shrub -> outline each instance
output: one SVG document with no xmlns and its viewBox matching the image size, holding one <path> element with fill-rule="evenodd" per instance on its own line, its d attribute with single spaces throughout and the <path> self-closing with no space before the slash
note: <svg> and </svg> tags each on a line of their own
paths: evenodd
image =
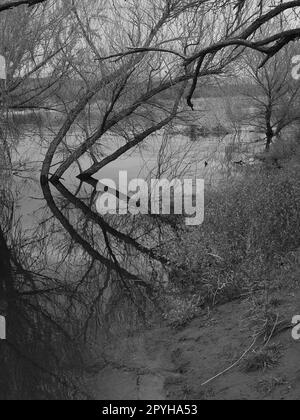
<svg viewBox="0 0 300 420">
<path fill-rule="evenodd" d="M 300 176 L 296 166 L 281 170 L 268 170 L 262 169 L 258 173 L 253 170 L 248 170 L 242 179 L 232 180 L 230 185 L 226 184 L 206 193 L 206 201 L 205 220 L 203 225 L 197 228 L 188 228 L 184 230 L 180 238 L 173 242 L 165 251 L 173 262 L 171 280 L 177 287 L 181 287 L 183 292 L 192 293 L 196 291 L 203 296 L 211 303 L 216 303 L 224 300 L 231 300 L 243 293 L 256 288 L 265 287 L 272 282 L 271 269 L 279 258 L 300 247 Z"/>
</svg>

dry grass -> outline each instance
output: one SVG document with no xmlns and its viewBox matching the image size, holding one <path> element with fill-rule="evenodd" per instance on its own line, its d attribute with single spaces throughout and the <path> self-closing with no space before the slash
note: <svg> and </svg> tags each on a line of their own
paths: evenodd
<svg viewBox="0 0 300 420">
<path fill-rule="evenodd" d="M 276 366 L 277 366 L 282 356 L 282 349 L 281 345 L 277 344 L 272 344 L 260 350 L 254 351 L 245 359 L 242 366 L 242 370 L 246 373 L 252 373 L 260 371 L 263 371 L 274 368 Z"/>
</svg>

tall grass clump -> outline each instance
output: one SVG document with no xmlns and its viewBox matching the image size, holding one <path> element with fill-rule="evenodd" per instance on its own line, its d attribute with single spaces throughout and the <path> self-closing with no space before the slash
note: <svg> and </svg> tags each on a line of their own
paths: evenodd
<svg viewBox="0 0 300 420">
<path fill-rule="evenodd" d="M 281 169 L 264 167 L 247 170 L 242 178 L 235 179 L 215 189 L 206 192 L 205 219 L 204 224 L 197 228 L 184 228 L 180 237 L 170 245 L 165 251 L 173 262 L 170 276 L 172 287 L 183 293 L 199 296 L 202 305 L 219 303 L 225 301 L 229 301 L 248 294 L 254 291 L 271 287 L 274 282 L 274 270 L 280 263 L 282 257 L 300 247 L 300 176 L 297 165 L 290 164 Z"/>
</svg>

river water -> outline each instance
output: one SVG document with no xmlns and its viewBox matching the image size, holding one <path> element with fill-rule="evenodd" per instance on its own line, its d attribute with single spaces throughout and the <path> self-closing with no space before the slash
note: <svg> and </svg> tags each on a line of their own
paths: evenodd
<svg viewBox="0 0 300 420">
<path fill-rule="evenodd" d="M 259 135 L 250 131 L 247 127 L 241 127 L 238 132 L 220 136 L 188 136 L 189 131 L 181 127 L 172 133 L 161 132 L 148 138 L 141 147 L 134 149 L 103 169 L 95 176 L 99 179 L 108 178 L 118 183 L 119 171 L 127 171 L 129 181 L 134 178 L 148 179 L 162 173 L 170 178 L 204 178 L 207 185 L 216 183 L 221 179 L 234 173 L 238 167 L 234 162 L 247 161 L 254 149 L 260 150 L 261 144 L 255 143 Z M 169 350 L 169 330 L 158 329 L 157 331 L 144 332 L 131 338 L 129 344 L 130 351 L 122 351 L 122 356 L 104 368 L 95 366 L 86 381 L 86 386 L 93 394 L 96 399 L 110 400 L 114 399 L 127 400 L 167 400 L 165 381 L 178 381 L 178 374 L 172 362 Z M 48 146 L 58 128 L 52 131 L 44 126 L 38 130 L 34 126 L 26 125 L 20 131 L 13 154 L 13 160 L 16 166 L 22 161 L 22 167 L 16 168 L 14 185 L 18 195 L 17 217 L 21 218 L 22 228 L 29 234 L 36 229 L 45 216 L 41 208 L 45 205 L 39 183 L 39 176 L 43 160 Z M 101 140 L 101 152 L 106 157 L 125 143 L 118 137 L 109 134 Z M 79 169 L 75 164 L 64 176 L 63 183 L 72 190 L 79 184 L 76 179 Z M 81 133 L 74 130 L 69 135 L 67 142 L 75 144 Z M 85 157 L 80 160 L 81 169 L 87 169 L 91 163 L 89 158 Z M 102 349 L 99 342 L 99 354 Z"/>
<path fill-rule="evenodd" d="M 249 152 L 253 153 L 254 147 L 261 148 L 261 143 L 255 146 L 253 144 L 260 136 L 256 133 L 251 132 L 245 127 L 238 133 L 234 133 L 220 137 L 213 136 L 207 137 L 198 136 L 196 142 L 186 135 L 180 134 L 166 134 L 161 132 L 148 138 L 141 147 L 135 148 L 101 170 L 95 177 L 99 179 L 111 179 L 118 185 L 120 171 L 126 171 L 128 175 L 128 181 L 137 178 L 149 179 L 158 177 L 158 173 L 167 178 L 198 178 L 205 179 L 206 184 L 212 184 L 225 176 L 232 174 L 238 167 L 232 162 L 247 161 Z M 23 221 L 23 226 L 27 228 L 34 227 L 39 221 L 35 213 L 41 208 L 43 204 L 39 182 L 39 174 L 47 148 L 54 134 L 46 129 L 36 133 L 33 127 L 26 127 L 18 139 L 18 144 L 13 154 L 13 159 L 16 163 L 20 160 L 24 163 L 21 172 L 16 171 L 16 188 L 19 192 L 19 215 Z M 101 151 L 104 155 L 108 155 L 124 144 L 123 140 L 112 135 L 106 135 L 101 142 Z M 64 176 L 63 181 L 67 187 L 74 188 L 77 184 L 76 175 L 80 172 L 76 164 Z M 87 169 L 92 163 L 88 157 L 80 158 L 81 169 Z M 68 136 L 76 138 L 79 133 L 73 132 Z M 26 167 L 27 173 L 23 172 Z M 231 162 L 228 162 L 228 155 Z"/>
</svg>

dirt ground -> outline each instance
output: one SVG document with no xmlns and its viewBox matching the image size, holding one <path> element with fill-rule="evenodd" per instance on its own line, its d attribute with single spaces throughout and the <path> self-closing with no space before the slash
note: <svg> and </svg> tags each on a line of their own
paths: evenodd
<svg viewBox="0 0 300 420">
<path fill-rule="evenodd" d="M 245 369 L 246 364 L 264 345 L 258 342 L 244 355 L 253 342 L 253 331 L 247 328 L 248 307 L 246 301 L 238 301 L 221 306 L 194 320 L 187 326 L 178 331 L 168 327 L 162 327 L 131 337 L 119 352 L 118 362 L 111 361 L 104 367 L 95 367 L 89 375 L 87 386 L 96 400 L 128 400 L 245 400 L 300 400 L 300 343 L 292 339 L 292 329 L 289 324 L 294 316 L 300 314 L 300 291 L 290 291 L 282 293 L 277 303 L 278 323 L 285 319 L 283 330 L 274 332 L 274 336 L 269 342 L 268 346 L 278 349 L 276 360 L 271 366 L 267 364 L 255 369 Z M 203 384 L 236 363 L 243 356 L 242 360 L 230 370 L 207 384 Z"/>
<path fill-rule="evenodd" d="M 177 334 L 171 348 L 174 363 L 181 376 L 177 383 L 170 380 L 166 383 L 167 397 L 171 399 L 220 400 L 300 400 L 300 342 L 293 341 L 292 334 L 292 329 L 286 329 L 271 340 L 269 346 L 276 345 L 280 350 L 280 356 L 277 364 L 271 367 L 263 368 L 253 372 L 245 372 L 245 364 L 258 349 L 254 346 L 238 365 L 203 387 L 202 384 L 224 371 L 237 362 L 253 342 L 253 338 L 244 327 L 245 319 L 245 303 L 235 303 L 221 306 L 206 322 L 201 319 L 194 320 L 187 329 Z M 300 312 L 299 292 L 297 296 L 286 296 L 286 301 L 281 304 L 287 319 L 292 320 L 293 316 Z"/>
</svg>

